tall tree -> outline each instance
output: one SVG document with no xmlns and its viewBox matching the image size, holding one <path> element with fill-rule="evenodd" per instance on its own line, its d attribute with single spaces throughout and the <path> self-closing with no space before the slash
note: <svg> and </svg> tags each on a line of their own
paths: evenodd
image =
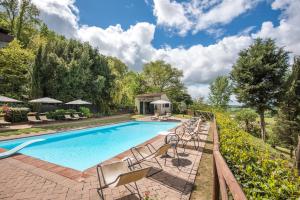
<svg viewBox="0 0 300 200">
<path fill-rule="evenodd" d="M 11 33 L 14 33 L 16 19 L 18 15 L 18 12 L 19 0 L 1 0 L 0 3 L 0 5 L 3 9 L 2 16 L 1 16 L 6 23 L 7 24 L 2 24 L 5 26 L 7 27 L 4 27 L 9 29 Z"/>
<path fill-rule="evenodd" d="M 147 84 L 150 90 L 154 92 L 163 92 L 167 90 L 172 89 L 175 87 L 179 88 L 183 88 L 183 82 L 182 84 L 181 79 L 183 76 L 183 72 L 173 67 L 169 64 L 165 63 L 164 61 L 158 60 L 159 61 L 152 62 L 145 64 L 144 68 L 143 69 L 143 74 L 145 78 Z"/>
<path fill-rule="evenodd" d="M 285 86 L 286 91 L 284 95 L 284 99 L 280 105 L 280 109 L 279 111 L 278 118 L 274 127 L 274 132 L 277 136 L 282 145 L 284 145 L 290 149 L 290 154 L 292 158 L 293 151 L 297 145 L 298 139 L 299 134 L 300 136 L 300 58 L 296 58 L 294 62 L 291 73 L 289 77 Z"/>
<path fill-rule="evenodd" d="M 178 111 L 180 103 L 183 101 L 188 105 L 192 103 L 191 96 L 187 92 L 185 87 L 182 81 L 183 72 L 180 70 L 161 60 L 151 62 L 144 65 L 143 71 L 141 75 L 145 81 L 147 90 L 147 92 L 165 92 L 171 100 L 173 104 L 173 110 Z"/>
<path fill-rule="evenodd" d="M 216 107 L 224 109 L 227 107 L 230 100 L 230 97 L 232 93 L 232 87 L 229 78 L 225 76 L 218 76 L 215 81 L 210 84 L 210 89 L 209 100 L 212 105 Z"/>
<path fill-rule="evenodd" d="M 128 92 L 128 87 L 127 83 L 126 78 L 128 72 L 128 68 L 123 62 L 116 58 L 110 57 L 108 57 L 108 65 L 114 77 L 113 83 L 113 87 L 111 91 L 111 94 L 114 106 L 118 107 L 122 107 L 127 106 L 131 104 L 129 95 L 131 94 L 129 93 Z"/>
<path fill-rule="evenodd" d="M 32 52 L 26 49 L 23 49 L 19 42 L 15 40 L 10 43 L 4 48 L 0 49 L 0 94 L 8 95 L 9 96 L 19 98 L 24 94 L 28 92 L 29 88 L 28 88 L 30 69 L 34 59 L 34 56 Z"/>
<path fill-rule="evenodd" d="M 263 40 L 258 38 L 250 47 L 240 52 L 239 57 L 230 75 L 234 85 L 234 91 L 239 102 L 242 102 L 246 105 L 255 109 L 260 116 L 261 134 L 262 139 L 266 140 L 265 117 L 265 111 L 272 109 L 277 105 L 283 93 L 282 85 L 285 83 L 286 72 L 288 68 L 288 53 L 284 51 L 284 49 L 276 46 L 274 41 L 270 39 Z"/>
<path fill-rule="evenodd" d="M 111 97 L 110 93 L 112 87 L 113 77 L 107 63 L 107 58 L 99 54 L 97 50 L 92 48 L 88 43 L 81 43 L 75 40 L 69 40 L 62 37 L 56 37 L 47 41 L 47 44 L 41 44 L 37 51 L 37 55 L 32 70 L 32 88 L 31 96 L 35 97 L 48 96 L 52 96 L 64 101 L 68 101 L 80 98 L 91 101 L 96 107 L 97 111 L 106 113 L 109 112 L 111 101 Z"/>
<path fill-rule="evenodd" d="M 13 35 L 19 40 L 23 42 L 23 44 L 27 45 L 30 40 L 30 38 L 36 31 L 36 26 L 40 24 L 40 20 L 38 19 L 39 13 L 39 11 L 35 5 L 31 3 L 31 0 L 0 0 L 0 5 L 2 9 L 1 15 L 2 19 L 6 22 L 6 26 L 10 31 L 12 35 Z"/>
</svg>

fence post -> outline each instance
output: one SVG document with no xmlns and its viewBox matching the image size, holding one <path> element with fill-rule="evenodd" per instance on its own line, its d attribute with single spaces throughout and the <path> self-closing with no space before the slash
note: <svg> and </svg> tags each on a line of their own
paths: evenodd
<svg viewBox="0 0 300 200">
<path fill-rule="evenodd" d="M 213 180 L 214 178 L 213 182 L 214 180 L 213 185 L 213 192 L 212 199 L 215 200 L 219 200 L 220 193 L 218 192 L 220 192 L 219 189 L 219 184 L 217 172 L 215 159 L 213 157 Z"/>
</svg>

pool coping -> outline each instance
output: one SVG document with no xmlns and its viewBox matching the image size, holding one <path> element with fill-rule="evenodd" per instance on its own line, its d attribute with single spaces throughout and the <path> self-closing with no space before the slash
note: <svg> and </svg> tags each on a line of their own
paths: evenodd
<svg viewBox="0 0 300 200">
<path fill-rule="evenodd" d="M 57 133 L 61 133 L 67 131 L 73 131 L 80 130 L 84 129 L 93 128 L 110 125 L 114 125 L 115 124 L 128 122 L 133 121 L 137 121 L 135 120 L 124 120 L 114 123 L 106 123 L 99 125 L 84 126 L 76 128 L 72 128 L 70 129 L 66 128 L 54 130 L 45 131 L 41 132 L 32 133 L 20 135 L 5 136 L 4 138 L 0 138 L 0 142 L 8 141 L 18 139 L 28 138 L 33 137 L 45 135 L 55 134 Z"/>
<path fill-rule="evenodd" d="M 104 161 L 100 162 L 97 164 L 83 171 L 81 171 L 49 162 L 30 156 L 24 154 L 18 153 L 14 155 L 10 156 L 10 158 L 11 158 L 44 170 L 70 179 L 74 181 L 80 182 L 84 182 L 85 178 L 87 178 L 91 176 L 96 176 L 96 169 L 97 165 L 105 163 L 108 163 L 121 160 L 125 157 L 127 157 L 131 155 L 130 149 L 128 149 Z M 136 145 L 137 146 L 142 146 L 148 143 L 152 143 L 159 140 L 163 139 L 166 135 L 159 134 L 154 137 L 140 144 Z M 63 131 L 42 134 L 38 135 L 31 135 L 27 137 L 32 137 L 36 136 L 53 134 L 62 132 L 67 130 L 61 130 Z M 125 120 L 127 121 L 123 121 L 116 123 L 111 123 L 100 125 L 103 126 L 115 124 L 132 121 L 135 121 L 133 120 Z M 80 129 L 68 129 L 68 131 L 79 130 L 89 128 L 93 128 L 91 127 L 80 127 Z M 6 149 L 2 148 L 0 148 L 0 153 L 3 152 L 7 151 Z M 180 126 L 181 122 L 179 125 L 171 129 L 170 129 L 166 131 L 171 131 L 175 129 L 176 127 Z M 28 138 L 26 137 L 21 137 L 19 138 L 13 138 L 15 139 Z M 9 140 L 4 140 L 0 141 L 5 141 L 14 140 L 12 139 L 7 139 Z M 94 126 L 92 127 L 96 127 L 98 126 Z"/>
</svg>

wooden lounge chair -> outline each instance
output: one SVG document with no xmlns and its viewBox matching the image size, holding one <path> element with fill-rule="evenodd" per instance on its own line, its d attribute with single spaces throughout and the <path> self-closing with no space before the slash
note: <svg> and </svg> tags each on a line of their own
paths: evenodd
<svg viewBox="0 0 300 200">
<path fill-rule="evenodd" d="M 11 122 L 7 122 L 4 118 L 4 116 L 0 116 L 0 127 L 3 126 L 7 126 L 11 124 Z"/>
<path fill-rule="evenodd" d="M 28 122 L 31 123 L 42 123 L 43 121 L 36 118 L 36 116 L 32 115 L 28 115 L 27 118 L 28 118 Z"/>
<path fill-rule="evenodd" d="M 171 144 L 165 144 L 160 147 L 157 149 L 155 149 L 153 145 L 149 143 L 144 146 L 136 147 L 131 148 L 131 152 L 135 160 L 135 162 L 131 163 L 133 166 L 137 164 L 142 168 L 141 163 L 147 160 L 154 159 L 160 168 L 162 169 L 162 166 L 157 159 L 157 158 L 167 154 L 168 150 L 171 148 Z M 167 157 L 165 155 L 165 165 L 166 163 L 166 159 Z"/>
<path fill-rule="evenodd" d="M 137 193 L 140 199 L 142 199 L 138 187 L 136 183 L 137 181 L 147 177 L 148 173 L 149 173 L 150 167 L 132 171 L 129 168 L 127 162 L 121 161 L 113 163 L 102 165 L 97 165 L 97 171 L 98 179 L 100 187 L 96 189 L 101 199 L 104 200 L 104 198 L 103 189 L 108 188 L 112 188 L 117 187 L 122 185 L 127 189 L 133 194 L 135 193 L 127 186 L 131 186 Z M 130 183 L 134 183 L 134 186 L 130 184 Z"/>
<path fill-rule="evenodd" d="M 166 112 L 166 117 L 170 118 L 172 115 L 169 111 L 167 114 Z"/>
<path fill-rule="evenodd" d="M 169 118 L 165 115 L 161 116 L 159 116 L 159 119 L 162 121 L 167 121 L 168 119 Z"/>
<path fill-rule="evenodd" d="M 41 120 L 45 122 L 52 122 L 56 120 L 53 119 L 46 118 L 48 117 L 45 115 L 41 115 L 39 116 L 40 120 Z"/>
<path fill-rule="evenodd" d="M 65 120 L 79 120 L 79 118 L 74 118 L 70 116 L 72 115 L 68 114 L 65 114 L 64 116 Z"/>
<path fill-rule="evenodd" d="M 75 118 L 82 119 L 87 119 L 87 117 L 82 117 L 78 114 L 77 113 L 73 114 L 74 119 Z"/>
<path fill-rule="evenodd" d="M 154 116 L 151 116 L 151 120 L 158 120 L 159 118 L 159 113 L 155 113 Z"/>
</svg>

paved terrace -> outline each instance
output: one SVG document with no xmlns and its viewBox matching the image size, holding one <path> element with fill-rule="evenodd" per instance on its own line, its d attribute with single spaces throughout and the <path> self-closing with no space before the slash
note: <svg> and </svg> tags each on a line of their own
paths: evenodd
<svg viewBox="0 0 300 200">
<path fill-rule="evenodd" d="M 83 172 L 81 172 L 68 168 L 63 167 L 20 154 L 0 160 L 0 199 L 15 200 L 20 199 L 29 200 L 38 199 L 64 200 L 79 199 L 99 199 L 96 189 L 99 185 L 96 175 L 96 169 L 93 167 Z M 167 158 L 166 167 L 164 164 L 164 159 L 159 160 L 164 167 L 163 171 L 137 182 L 142 196 L 145 196 L 145 192 L 150 192 L 150 199 L 168 199 L 172 200 L 181 199 L 189 199 L 191 194 L 199 163 L 202 155 L 202 151 L 196 151 L 191 147 L 183 153 L 183 148 L 178 148 L 180 160 L 180 165 L 177 164 L 177 159 Z M 135 196 L 131 195 L 127 189 L 123 186 L 112 189 L 105 189 L 104 192 L 106 199 L 139 199 Z M 157 147 L 163 144 L 164 138 L 162 134 L 148 141 Z M 110 162 L 123 159 L 131 153 L 127 151 L 105 162 Z M 209 126 L 208 122 L 201 133 L 201 141 L 205 141 L 208 133 Z M 144 164 L 156 167 L 157 163 L 148 162 Z M 204 142 L 201 142 L 199 146 L 204 147 Z M 173 155 L 171 149 L 169 154 Z"/>
</svg>

